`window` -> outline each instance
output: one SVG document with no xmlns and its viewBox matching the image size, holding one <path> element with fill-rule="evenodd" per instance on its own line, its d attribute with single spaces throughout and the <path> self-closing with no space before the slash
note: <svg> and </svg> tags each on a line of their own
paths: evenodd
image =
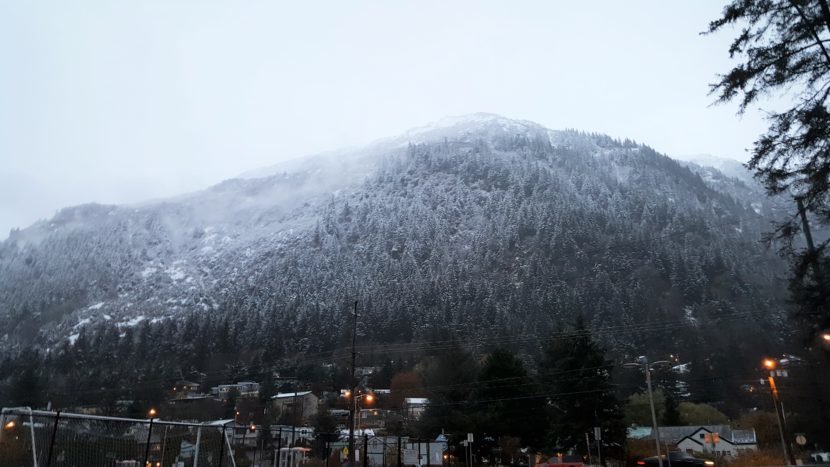
<svg viewBox="0 0 830 467">
<path fill-rule="evenodd" d="M 703 433 L 699 434 L 699 439 L 705 439 L 705 435 L 706 434 Z"/>
</svg>

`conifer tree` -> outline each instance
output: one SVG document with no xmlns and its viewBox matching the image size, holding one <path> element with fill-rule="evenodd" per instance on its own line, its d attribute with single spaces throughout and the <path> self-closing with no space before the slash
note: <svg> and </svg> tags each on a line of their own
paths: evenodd
<svg viewBox="0 0 830 467">
<path fill-rule="evenodd" d="M 708 32 L 713 33 L 730 26 L 740 26 L 740 32 L 729 47 L 730 57 L 741 60 L 711 87 L 720 102 L 738 101 L 741 113 L 767 95 L 783 95 L 795 104 L 788 109 L 768 114 L 770 128 L 756 140 L 748 166 L 765 185 L 770 194 L 790 193 L 798 199 L 798 208 L 793 202 L 793 211 L 812 213 L 824 221 L 830 220 L 830 129 L 830 111 L 827 106 L 830 93 L 830 7 L 827 0 L 732 0 L 724 9 L 721 17 L 709 24 Z M 784 250 L 795 258 L 791 286 L 793 297 L 800 305 L 798 312 L 811 334 L 825 331 L 830 325 L 830 295 L 827 276 L 828 267 L 827 250 L 830 238 L 803 250 L 794 242 L 800 235 L 804 223 L 798 214 L 778 226 L 774 236 L 785 241 Z"/>
<path fill-rule="evenodd" d="M 610 453 L 619 456 L 620 452 L 614 450 L 624 444 L 625 436 L 621 405 L 615 394 L 611 379 L 613 363 L 605 357 L 605 350 L 593 339 L 580 316 L 572 330 L 553 341 L 544 350 L 544 355 L 539 368 L 539 376 L 543 389 L 548 395 L 549 425 L 546 438 L 547 447 L 585 453 L 585 433 L 593 433 L 593 427 L 601 427 L 603 445 L 611 448 Z"/>
</svg>

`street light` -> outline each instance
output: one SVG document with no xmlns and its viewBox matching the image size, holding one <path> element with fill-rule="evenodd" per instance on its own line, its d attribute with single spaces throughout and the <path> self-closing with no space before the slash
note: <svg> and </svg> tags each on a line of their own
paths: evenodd
<svg viewBox="0 0 830 467">
<path fill-rule="evenodd" d="M 148 414 L 150 418 L 151 418 L 155 417 L 157 413 L 156 409 L 152 408 L 148 411 Z"/>
<path fill-rule="evenodd" d="M 660 448 L 660 440 L 653 397 L 653 394 L 651 380 L 651 372 L 657 367 L 670 364 L 668 361 L 658 361 L 649 363 L 648 358 L 645 356 L 638 357 L 636 362 L 622 364 L 624 368 L 636 368 L 640 369 L 645 373 L 651 413 L 652 423 L 652 427 L 654 434 L 656 446 L 657 458 L 659 467 L 663 467 Z"/>
<path fill-rule="evenodd" d="M 353 417 L 354 421 L 354 426 L 357 431 L 361 430 L 360 429 L 360 412 L 358 402 L 360 399 L 364 399 L 368 403 L 372 403 L 375 397 L 373 393 L 366 393 L 362 394 L 359 394 L 353 397 L 353 413 L 356 415 Z M 347 397 L 349 397 L 353 394 L 351 392 L 347 393 Z"/>
<path fill-rule="evenodd" d="M 777 361 L 769 358 L 765 358 L 762 363 L 764 368 L 769 371 L 768 381 L 770 386 L 778 422 L 779 431 L 785 460 L 789 465 L 794 465 L 792 454 L 789 445 L 786 440 L 785 434 L 786 430 L 785 425 L 785 421 L 783 415 L 783 411 L 774 377 L 776 374 L 776 369 L 778 365 Z M 782 374 L 779 370 L 778 375 Z"/>
<path fill-rule="evenodd" d="M 355 403 L 357 411 L 358 417 L 357 416 L 358 432 L 360 429 L 361 415 L 362 411 L 357 404 L 359 399 L 365 399 L 365 403 L 371 404 L 374 400 L 374 395 L 371 393 L 366 393 L 368 394 L 358 395 L 355 399 Z"/>
</svg>

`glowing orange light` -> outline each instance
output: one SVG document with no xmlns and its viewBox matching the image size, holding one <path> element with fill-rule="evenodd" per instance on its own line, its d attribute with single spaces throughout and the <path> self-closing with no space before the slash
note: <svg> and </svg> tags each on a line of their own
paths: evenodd
<svg viewBox="0 0 830 467">
<path fill-rule="evenodd" d="M 11 420 L 13 421 L 10 421 L 4 425 L 6 429 L 11 429 L 15 427 L 15 421 Z"/>
<path fill-rule="evenodd" d="M 774 370 L 777 366 L 777 362 L 776 361 L 772 359 L 767 358 L 763 360 L 763 365 L 766 369 L 770 370 Z"/>
<path fill-rule="evenodd" d="M 154 417 L 157 413 L 157 411 L 153 408 L 152 408 L 148 411 L 148 415 L 151 417 Z"/>
<path fill-rule="evenodd" d="M 830 343 L 830 333 L 825 333 L 821 336 L 824 341 Z"/>
<path fill-rule="evenodd" d="M 374 398 L 374 395 L 370 393 L 366 395 L 366 401 L 369 402 L 373 402 Z"/>
</svg>

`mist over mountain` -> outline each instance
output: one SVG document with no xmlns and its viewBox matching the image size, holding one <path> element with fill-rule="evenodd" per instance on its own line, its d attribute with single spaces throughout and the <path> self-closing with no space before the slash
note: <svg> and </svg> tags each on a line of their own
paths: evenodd
<svg viewBox="0 0 830 467">
<path fill-rule="evenodd" d="M 220 353 L 229 361 L 266 357 L 273 360 L 301 353 L 331 351 L 343 345 L 353 301 L 359 302 L 362 343 L 422 342 L 452 333 L 485 347 L 494 337 L 526 336 L 511 343 L 532 357 L 546 333 L 561 328 L 581 314 L 607 346 L 619 354 L 685 352 L 692 361 L 749 360 L 780 342 L 786 293 L 779 285 L 787 272 L 783 261 L 759 242 L 777 213 L 757 185 L 715 168 L 677 162 L 639 143 L 575 131 L 553 131 L 533 123 L 484 114 L 447 119 L 365 147 L 314 156 L 250 172 L 196 193 L 136 206 L 83 205 L 63 209 L 53 218 L 14 232 L 0 247 L 0 349 L 10 356 L 30 347 L 65 354 L 80 344 L 96 355 L 93 341 L 110 335 L 110 346 L 142 346 L 153 332 L 159 349 L 144 355 L 173 372 L 184 369 L 203 370 L 211 356 Z"/>
</svg>

